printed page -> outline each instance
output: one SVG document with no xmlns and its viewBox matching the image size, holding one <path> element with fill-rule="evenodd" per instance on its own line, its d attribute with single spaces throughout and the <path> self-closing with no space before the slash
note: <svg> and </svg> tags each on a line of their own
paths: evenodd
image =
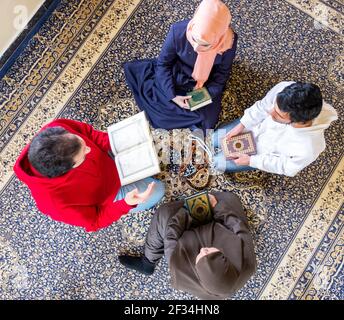
<svg viewBox="0 0 344 320">
<path fill-rule="evenodd" d="M 147 142 L 128 151 L 125 151 L 117 155 L 116 159 L 116 163 L 117 167 L 120 177 L 122 186 L 145 178 L 151 176 L 160 172 L 160 168 L 159 163 L 154 146 L 151 142 Z"/>
<path fill-rule="evenodd" d="M 112 152 L 116 155 L 124 151 L 151 140 L 150 136 L 150 132 L 148 122 L 143 111 L 118 123 L 112 125 L 108 127 L 108 131 Z"/>
<path fill-rule="evenodd" d="M 136 121 L 114 131 L 109 133 L 111 137 L 116 154 L 133 147 L 136 145 L 141 144 L 147 141 L 147 136 L 144 131 L 144 127 L 142 125 L 141 121 Z"/>
</svg>

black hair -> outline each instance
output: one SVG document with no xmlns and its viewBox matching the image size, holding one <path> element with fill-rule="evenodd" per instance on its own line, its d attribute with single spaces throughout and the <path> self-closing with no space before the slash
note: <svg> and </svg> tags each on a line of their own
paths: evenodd
<svg viewBox="0 0 344 320">
<path fill-rule="evenodd" d="M 43 175 L 51 178 L 63 175 L 73 167 L 74 163 L 73 157 L 78 153 L 81 148 L 81 144 L 78 138 L 67 136 L 69 132 L 63 128 L 58 126 L 56 127 L 49 127 L 38 133 L 33 139 L 29 147 L 28 155 L 29 161 L 36 170 Z"/>
<path fill-rule="evenodd" d="M 320 114 L 322 107 L 323 102 L 322 99 L 322 95 L 320 89 L 316 84 L 297 82 L 283 89 L 277 96 L 277 105 L 281 111 L 289 113 L 290 119 L 293 122 L 306 122 L 315 118 Z"/>
</svg>

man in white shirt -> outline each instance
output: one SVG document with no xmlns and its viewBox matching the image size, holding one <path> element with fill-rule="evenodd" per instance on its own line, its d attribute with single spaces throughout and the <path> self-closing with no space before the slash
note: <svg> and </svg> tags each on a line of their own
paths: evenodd
<svg viewBox="0 0 344 320">
<path fill-rule="evenodd" d="M 337 118 L 337 113 L 333 107 L 323 101 L 321 92 L 318 86 L 309 83 L 295 82 L 281 82 L 272 88 L 262 100 L 258 101 L 252 106 L 245 110 L 243 117 L 216 130 L 213 135 L 213 144 L 215 148 L 220 148 L 222 139 L 226 136 L 229 138 L 246 131 L 252 131 L 257 146 L 257 154 L 250 156 L 243 154 L 236 154 L 232 160 L 226 160 L 222 151 L 214 156 L 214 164 L 216 169 L 223 172 L 235 172 L 247 170 L 258 169 L 272 173 L 293 176 L 317 159 L 319 155 L 325 148 L 324 130 Z"/>
</svg>

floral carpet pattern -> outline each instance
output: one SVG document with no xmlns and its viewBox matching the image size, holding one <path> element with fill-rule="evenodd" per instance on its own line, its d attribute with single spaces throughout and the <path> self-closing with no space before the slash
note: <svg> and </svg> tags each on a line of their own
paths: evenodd
<svg viewBox="0 0 344 320">
<path fill-rule="evenodd" d="M 117 255 L 126 252 L 138 254 L 142 252 L 144 240 L 154 209 L 144 213 L 128 214 L 112 225 L 95 233 L 86 233 L 82 229 L 53 221 L 38 211 L 28 189 L 13 174 L 12 167 L 20 151 L 42 125 L 57 117 L 64 117 L 87 122 L 104 131 L 108 125 L 126 118 L 138 112 L 131 93 L 125 83 L 122 62 L 134 59 L 156 57 L 171 24 L 179 20 L 190 18 L 199 1 L 165 0 L 64 0 L 35 36 L 0 83 L 0 299 L 196 299 L 190 295 L 171 288 L 166 261 L 162 259 L 152 277 L 145 277 L 127 270 L 118 263 Z M 227 0 L 233 15 L 233 25 L 239 36 L 238 50 L 231 78 L 225 90 L 221 121 L 229 121 L 241 116 L 244 110 L 267 92 L 270 87 L 282 80 L 303 80 L 317 83 L 323 90 L 324 98 L 338 110 L 339 118 L 326 132 L 327 148 L 314 163 L 293 178 L 279 176 L 258 171 L 212 176 L 209 190 L 231 190 L 240 196 L 246 210 L 254 240 L 258 263 L 257 272 L 250 280 L 232 299 L 344 299 L 343 244 L 344 240 L 343 221 L 344 175 L 343 142 L 343 24 L 344 6 L 341 0 L 281 0 L 271 1 Z M 159 176 L 166 184 L 165 202 L 177 199 L 194 191 L 173 173 L 165 169 Z M 184 133 L 177 130 L 173 134 L 180 138 Z M 154 131 L 155 138 L 159 136 L 159 131 Z"/>
</svg>

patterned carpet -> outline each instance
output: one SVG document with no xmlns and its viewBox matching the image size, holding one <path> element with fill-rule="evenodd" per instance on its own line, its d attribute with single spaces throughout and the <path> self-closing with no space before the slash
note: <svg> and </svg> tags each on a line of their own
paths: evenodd
<svg viewBox="0 0 344 320">
<path fill-rule="evenodd" d="M 85 233 L 83 229 L 55 222 L 38 212 L 27 188 L 12 174 L 13 163 L 23 147 L 43 124 L 59 116 L 85 121 L 104 131 L 108 125 L 137 113 L 137 108 L 125 83 L 122 62 L 136 58 L 157 57 L 168 28 L 173 22 L 190 17 L 199 1 L 167 0 L 64 0 L 21 55 L 0 84 L 0 196 L 0 299 L 195 299 L 189 295 L 171 288 L 165 259 L 160 262 L 153 277 L 144 277 L 123 268 L 118 262 L 117 255 L 124 252 L 140 253 L 153 211 L 128 215 L 109 227 L 95 233 Z M 254 239 L 258 262 L 257 273 L 232 299 L 344 299 L 343 244 L 344 240 L 343 223 L 344 166 L 343 153 L 343 75 L 344 71 L 343 44 L 343 25 L 344 5 L 342 0 L 265 0 L 227 0 L 233 14 L 233 25 L 239 35 L 238 53 L 231 78 L 227 86 L 223 101 L 224 107 L 220 120 L 228 121 L 240 116 L 245 108 L 264 95 L 270 87 L 282 80 L 304 80 L 320 84 L 326 100 L 338 110 L 340 118 L 326 132 L 327 149 L 318 160 L 292 179 L 256 171 L 249 173 L 214 176 L 209 189 L 216 190 L 230 190 L 239 195 L 246 209 Z M 174 175 L 165 171 L 160 176 L 168 186 L 165 201 L 174 200 L 192 191 Z"/>
</svg>

